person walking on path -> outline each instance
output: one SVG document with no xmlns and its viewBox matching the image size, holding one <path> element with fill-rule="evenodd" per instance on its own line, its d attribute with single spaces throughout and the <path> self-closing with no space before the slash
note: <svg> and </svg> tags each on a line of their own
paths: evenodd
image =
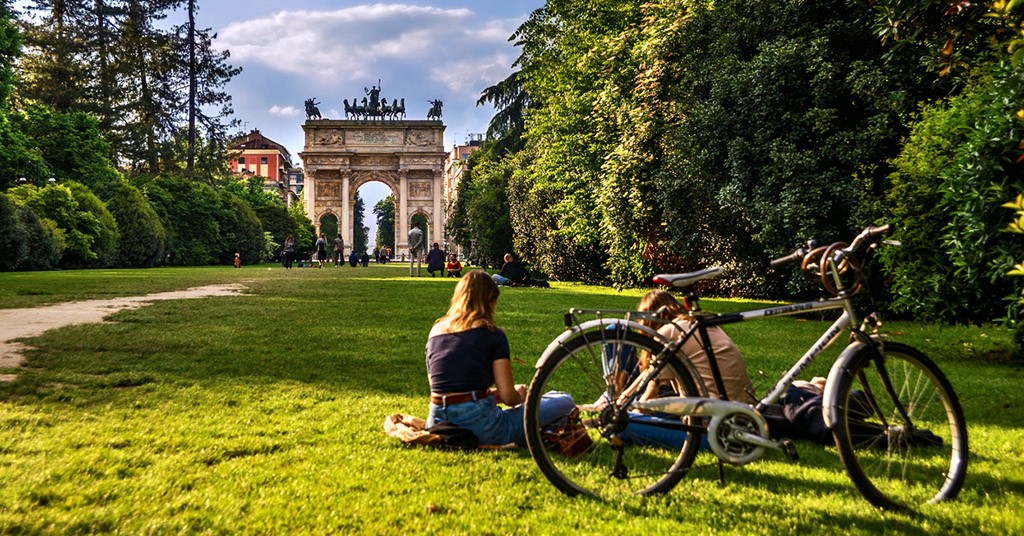
<svg viewBox="0 0 1024 536">
<path fill-rule="evenodd" d="M 410 277 L 421 275 L 422 263 L 421 256 L 423 248 L 423 234 L 420 228 L 420 222 L 413 222 L 413 228 L 409 231 L 408 238 L 408 246 L 410 254 Z M 414 264 L 416 269 L 414 275 Z"/>
<path fill-rule="evenodd" d="M 343 253 L 344 247 L 344 243 L 342 238 L 341 233 L 338 233 L 336 238 L 334 239 L 333 260 L 334 267 L 338 267 L 339 265 L 344 263 L 344 257 Z"/>
<path fill-rule="evenodd" d="M 321 233 L 316 243 L 317 254 L 318 268 L 323 268 L 324 265 L 327 259 L 327 240 L 325 234 Z"/>
<path fill-rule="evenodd" d="M 431 277 L 435 277 L 435 272 L 440 273 L 445 267 L 445 256 L 443 251 L 439 248 L 439 244 L 435 241 L 432 245 L 426 256 L 428 266 L 427 269 Z"/>
</svg>

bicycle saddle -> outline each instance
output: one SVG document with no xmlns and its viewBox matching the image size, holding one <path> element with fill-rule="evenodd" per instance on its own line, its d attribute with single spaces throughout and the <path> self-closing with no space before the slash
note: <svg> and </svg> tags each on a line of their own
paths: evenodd
<svg viewBox="0 0 1024 536">
<path fill-rule="evenodd" d="M 693 272 L 674 274 L 660 274 L 653 277 L 652 281 L 657 284 L 668 286 L 675 288 L 685 288 L 701 280 L 713 278 L 724 272 L 724 267 L 719 266 Z"/>
</svg>

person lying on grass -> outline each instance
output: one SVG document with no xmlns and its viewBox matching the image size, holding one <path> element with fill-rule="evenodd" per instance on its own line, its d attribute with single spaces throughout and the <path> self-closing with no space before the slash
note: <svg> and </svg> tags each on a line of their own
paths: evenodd
<svg viewBox="0 0 1024 536">
<path fill-rule="evenodd" d="M 809 381 L 795 380 L 777 403 L 762 410 L 773 438 L 806 439 L 822 445 L 832 444 L 832 436 L 822 417 L 822 394 L 826 378 L 819 377 Z M 708 326 L 707 331 L 728 399 L 752 405 L 757 404 L 757 396 L 740 350 L 720 326 Z M 641 300 L 637 310 L 653 312 L 660 311 L 659 316 L 670 323 L 642 320 L 641 323 L 656 330 L 668 339 L 678 339 L 692 328 L 693 318 L 684 306 L 665 290 L 656 289 L 647 293 Z M 622 439 L 633 443 L 658 445 L 674 449 L 681 448 L 687 432 L 658 425 L 673 420 L 669 417 L 631 411 L 631 423 L 622 435 Z M 697 337 L 690 337 L 679 350 L 680 355 L 690 361 L 696 370 L 710 397 L 720 398 L 713 376 L 708 358 Z M 651 383 L 641 399 L 676 395 L 669 376 Z M 620 356 L 623 360 L 638 359 L 639 371 L 647 369 L 650 355 Z M 706 437 L 701 442 L 702 449 L 708 449 Z"/>
<path fill-rule="evenodd" d="M 505 334 L 492 320 L 500 290 L 494 280 L 484 271 L 474 270 L 464 275 L 456 285 L 447 313 L 433 324 L 426 345 L 426 363 L 431 392 L 431 399 L 427 424 L 428 429 L 443 421 L 471 430 L 478 438 L 481 445 L 525 444 L 523 416 L 526 385 L 514 383 L 508 339 Z M 541 423 L 552 423 L 566 416 L 575 409 L 575 403 L 569 394 L 552 392 L 543 395 L 540 408 Z"/>
</svg>

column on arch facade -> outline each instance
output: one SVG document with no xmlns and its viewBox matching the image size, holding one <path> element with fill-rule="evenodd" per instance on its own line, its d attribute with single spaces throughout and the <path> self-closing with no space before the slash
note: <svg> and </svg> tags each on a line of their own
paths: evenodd
<svg viewBox="0 0 1024 536">
<path fill-rule="evenodd" d="M 433 171 L 433 231 L 431 241 L 440 243 L 442 248 L 446 248 L 444 232 L 444 219 L 442 195 L 443 195 L 443 177 L 440 169 Z"/>
<path fill-rule="evenodd" d="M 408 235 L 410 224 L 408 210 L 408 170 L 399 170 L 399 213 L 395 227 L 397 235 L 396 238 L 396 248 L 400 243 L 407 255 L 411 255 L 411 250 L 409 252 Z"/>
<path fill-rule="evenodd" d="M 305 186 L 303 191 L 304 207 L 307 216 L 312 220 L 315 216 L 316 175 L 317 169 L 315 166 L 310 166 L 305 171 Z"/>
<path fill-rule="evenodd" d="M 352 249 L 354 245 L 353 220 L 352 208 L 353 209 L 352 196 L 350 196 L 350 188 L 351 176 L 350 172 L 346 170 L 342 170 L 340 174 L 341 178 L 342 200 L 340 229 L 346 248 Z"/>
</svg>

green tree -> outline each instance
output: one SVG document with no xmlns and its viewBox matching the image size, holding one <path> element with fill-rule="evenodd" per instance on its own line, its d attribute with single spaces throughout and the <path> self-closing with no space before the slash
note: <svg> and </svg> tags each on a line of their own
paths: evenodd
<svg viewBox="0 0 1024 536">
<path fill-rule="evenodd" d="M 36 101 L 58 112 L 81 111 L 88 107 L 88 89 L 91 85 L 89 67 L 86 61 L 90 55 L 88 43 L 91 29 L 89 3 L 85 0 L 35 0 L 27 6 L 28 17 L 24 21 L 26 53 L 20 67 L 25 73 L 19 92 L 25 99 Z"/>
<path fill-rule="evenodd" d="M 105 203 L 101 200 L 85 185 L 74 181 L 67 181 L 66 185 L 71 191 L 80 210 L 91 215 L 97 226 L 89 228 L 92 235 L 91 246 L 87 255 L 80 258 L 70 257 L 66 254 L 62 261 L 62 265 L 66 267 L 106 267 L 111 265 L 116 258 L 120 235 L 116 220 L 107 208 Z"/>
<path fill-rule="evenodd" d="M 69 179 L 92 188 L 122 180 L 110 157 L 110 146 L 103 138 L 95 118 L 83 112 L 56 113 L 47 108 L 30 104 L 19 113 L 12 115 L 12 125 L 27 136 L 37 157 L 33 160 L 30 176 L 41 182 L 51 177 L 61 180 Z"/>
<path fill-rule="evenodd" d="M 26 150 L 26 139 L 24 133 L 13 127 L 9 119 L 11 95 L 15 88 L 16 77 L 14 67 L 21 54 L 21 34 L 12 17 L 8 0 L 0 0 L 0 147 L 4 148 L 0 152 L 0 189 L 5 189 L 16 184 L 16 180 L 24 173 L 24 167 L 30 159 Z"/>
<path fill-rule="evenodd" d="M 395 250 L 395 200 L 393 194 L 389 194 L 386 198 L 382 199 L 375 204 L 373 211 L 376 217 L 377 228 L 375 239 L 375 243 L 378 248 L 389 247 Z"/>
<path fill-rule="evenodd" d="M 514 170 L 508 159 L 493 159 L 488 157 L 490 148 L 495 146 L 493 142 L 487 141 L 482 148 L 472 153 L 467 167 L 458 186 L 458 195 L 447 224 L 447 231 L 453 242 L 457 244 L 476 261 L 486 265 L 500 265 L 504 254 L 513 251 L 512 239 L 513 235 L 507 191 L 509 178 Z"/>
<path fill-rule="evenodd" d="M 681 67 L 685 75 L 672 96 L 684 118 L 671 135 L 666 163 L 657 174 L 670 250 L 690 267 L 720 264 L 733 267 L 726 282 L 733 290 L 749 296 L 778 296 L 788 281 L 791 292 L 802 288 L 797 277 L 783 274 L 761 277 L 766 259 L 788 251 L 800 241 L 812 238 L 824 241 L 847 239 L 860 227 L 882 214 L 873 199 L 884 197 L 888 167 L 879 164 L 896 154 L 905 128 L 902 118 L 916 107 L 915 92 L 922 81 L 907 80 L 890 71 L 877 39 L 856 22 L 857 13 L 843 0 L 828 0 L 770 5 L 749 0 L 733 0 L 697 13 L 686 28 Z"/>
<path fill-rule="evenodd" d="M 118 38 L 113 45 L 117 78 L 121 85 L 115 105 L 121 116 L 132 120 L 113 121 L 106 136 L 119 160 L 130 170 L 156 174 L 161 171 L 160 156 L 175 133 L 181 114 L 181 94 L 176 73 L 181 69 L 175 64 L 177 33 L 162 29 L 158 25 L 168 12 L 181 4 L 181 0 L 128 0 L 123 3 Z"/>
<path fill-rule="evenodd" d="M 178 29 L 181 57 L 178 62 L 185 67 L 185 80 L 187 84 L 186 117 L 186 137 L 187 141 L 186 162 L 186 171 L 190 176 L 194 173 L 197 156 L 201 153 L 197 147 L 197 140 L 200 131 L 206 132 L 209 140 L 224 139 L 227 127 L 222 120 L 232 114 L 231 97 L 224 89 L 227 83 L 241 72 L 240 68 L 234 67 L 227 63 L 230 53 L 226 50 L 215 50 L 210 29 L 197 28 L 196 17 L 198 8 L 196 0 L 186 0 L 187 22 Z"/>
<path fill-rule="evenodd" d="M 923 318 L 954 322 L 986 322 L 1002 317 L 1014 321 L 1019 318 L 1020 279 L 1005 277 L 1007 273 L 1024 253 L 1024 245 L 1004 232 L 1006 215 L 1001 205 L 1022 191 L 1024 172 L 1019 158 L 1024 126 L 1017 116 L 1024 100 L 1024 67 L 1001 64 L 964 94 L 943 105 L 927 110 L 901 156 L 891 196 L 894 216 L 902 222 L 897 237 L 909 244 L 907 251 L 890 252 L 886 258 L 895 275 L 894 286 L 899 296 L 895 306 Z"/>
<path fill-rule="evenodd" d="M 305 259 L 313 251 L 316 238 L 315 229 L 314 225 L 305 212 L 303 204 L 297 201 L 288 207 L 288 212 L 292 219 L 295 223 L 297 228 L 294 236 L 296 253 Z"/>
<path fill-rule="evenodd" d="M 12 17 L 8 0 L 0 0 L 0 129 L 2 125 L 4 111 L 8 109 L 10 97 L 14 88 L 15 83 L 14 64 L 21 54 L 21 35 Z"/>
</svg>

